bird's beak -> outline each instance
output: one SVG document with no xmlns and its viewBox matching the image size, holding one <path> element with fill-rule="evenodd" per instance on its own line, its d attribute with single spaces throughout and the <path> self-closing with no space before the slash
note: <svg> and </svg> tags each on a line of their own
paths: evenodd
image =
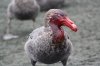
<svg viewBox="0 0 100 66">
<path fill-rule="evenodd" d="M 66 17 L 63 22 L 64 25 L 68 27 L 72 30 L 76 32 L 77 30 L 77 26 L 73 23 L 75 22 L 71 21 L 68 17 Z"/>
</svg>

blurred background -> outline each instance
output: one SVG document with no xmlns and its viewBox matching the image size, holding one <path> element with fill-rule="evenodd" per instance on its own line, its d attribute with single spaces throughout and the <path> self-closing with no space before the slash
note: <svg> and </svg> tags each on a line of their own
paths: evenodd
<svg viewBox="0 0 100 66">
<path fill-rule="evenodd" d="M 61 8 L 61 9 L 65 11 L 71 19 L 72 20 L 73 20 L 78 27 L 79 30 L 76 33 L 71 31 L 70 29 L 65 29 L 69 35 L 71 40 L 73 44 L 73 51 L 68 61 L 68 66 L 100 66 L 100 0 L 66 0 L 65 6 Z M 6 15 L 6 11 L 8 4 L 12 1 L 10 0 L 0 0 L 0 66 L 31 66 L 31 65 L 30 61 L 26 55 L 24 49 L 24 45 L 27 39 L 30 32 L 35 29 L 43 25 L 44 22 L 43 19 L 45 12 L 45 11 L 39 13 L 38 17 L 36 18 L 36 22 L 34 24 L 34 28 L 31 26 L 33 26 L 33 22 L 31 20 L 27 21 L 13 20 L 12 25 L 13 29 L 12 30 L 13 34 L 16 34 L 20 36 L 18 39 L 6 40 L 8 41 L 3 40 L 2 37 L 3 36 L 5 32 L 6 22 L 7 22 Z M 58 62 L 59 63 L 52 64 L 48 66 L 62 66 L 62 64 Z M 47 66 L 49 65 L 38 63 L 37 62 L 36 66 Z"/>
</svg>

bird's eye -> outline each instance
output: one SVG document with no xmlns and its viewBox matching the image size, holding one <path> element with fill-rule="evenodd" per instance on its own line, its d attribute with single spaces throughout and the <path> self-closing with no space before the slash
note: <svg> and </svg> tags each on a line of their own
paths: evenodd
<svg viewBox="0 0 100 66">
<path fill-rule="evenodd" d="M 53 17 L 52 15 L 53 19 L 58 19 L 59 16 L 58 15 L 54 15 Z"/>
<path fill-rule="evenodd" d="M 59 14 L 63 17 L 66 15 L 63 14 Z"/>
</svg>

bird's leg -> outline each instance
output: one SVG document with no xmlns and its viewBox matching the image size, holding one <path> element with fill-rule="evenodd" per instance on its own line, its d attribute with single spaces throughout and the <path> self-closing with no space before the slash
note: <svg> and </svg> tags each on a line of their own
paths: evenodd
<svg viewBox="0 0 100 66">
<path fill-rule="evenodd" d="M 35 66 L 36 63 L 37 62 L 31 59 L 31 62 L 32 66 Z"/>
<path fill-rule="evenodd" d="M 8 19 L 6 29 L 6 33 L 3 37 L 4 40 L 10 40 L 8 39 L 18 38 L 18 36 L 11 34 L 11 20 L 13 19 L 9 18 Z"/>
<path fill-rule="evenodd" d="M 36 19 L 32 19 L 33 23 L 33 30 L 35 28 L 34 24 L 35 20 Z"/>
<path fill-rule="evenodd" d="M 11 25 L 11 19 L 9 18 L 7 22 L 6 33 L 6 34 L 10 34 L 11 32 L 10 33 Z"/>
<path fill-rule="evenodd" d="M 61 62 L 63 65 L 64 66 L 68 65 L 67 64 L 67 62 L 68 58 L 66 59 L 61 60 Z"/>
<path fill-rule="evenodd" d="M 34 22 L 37 20 L 34 18 L 31 20 Z"/>
</svg>

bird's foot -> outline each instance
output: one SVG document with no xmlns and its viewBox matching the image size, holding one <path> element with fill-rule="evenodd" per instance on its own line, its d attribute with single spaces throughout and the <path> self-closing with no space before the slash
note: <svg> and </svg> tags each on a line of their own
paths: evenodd
<svg viewBox="0 0 100 66">
<path fill-rule="evenodd" d="M 9 34 L 5 34 L 3 37 L 4 40 L 8 40 L 18 38 L 18 36 L 17 35 Z"/>
</svg>

